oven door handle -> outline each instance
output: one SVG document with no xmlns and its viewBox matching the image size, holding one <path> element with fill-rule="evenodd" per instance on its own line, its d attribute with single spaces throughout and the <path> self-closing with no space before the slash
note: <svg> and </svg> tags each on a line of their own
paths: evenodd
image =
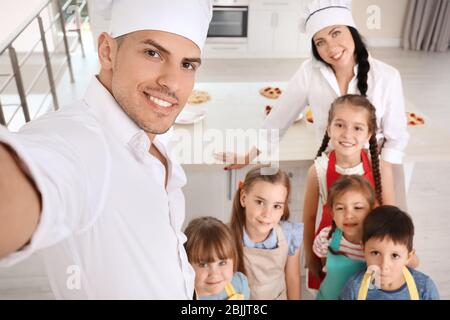
<svg viewBox="0 0 450 320">
<path fill-rule="evenodd" d="M 233 11 L 244 12 L 248 11 L 248 10 L 247 6 L 246 8 L 213 8 L 213 11 Z"/>
</svg>

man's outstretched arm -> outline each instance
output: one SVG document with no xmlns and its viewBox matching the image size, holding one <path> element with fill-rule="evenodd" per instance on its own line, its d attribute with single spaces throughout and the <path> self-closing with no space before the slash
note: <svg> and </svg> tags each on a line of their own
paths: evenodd
<svg viewBox="0 0 450 320">
<path fill-rule="evenodd" d="M 6 145 L 0 143 L 0 258 L 4 257 L 20 249 L 29 242 L 38 224 L 41 210 L 41 204 L 40 195 L 36 187 L 31 178 L 27 176 L 19 159 L 13 150 Z"/>
</svg>

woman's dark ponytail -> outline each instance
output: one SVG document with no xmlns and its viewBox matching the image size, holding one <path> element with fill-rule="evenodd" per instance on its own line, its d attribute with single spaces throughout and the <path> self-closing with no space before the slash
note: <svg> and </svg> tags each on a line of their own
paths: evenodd
<svg viewBox="0 0 450 320">
<path fill-rule="evenodd" d="M 358 72 L 357 76 L 358 82 L 357 86 L 362 96 L 367 96 L 368 86 L 368 73 L 370 69 L 370 65 L 368 60 L 369 54 L 360 34 L 354 27 L 348 27 L 351 33 L 355 44 L 355 59 L 358 66 Z"/>
</svg>

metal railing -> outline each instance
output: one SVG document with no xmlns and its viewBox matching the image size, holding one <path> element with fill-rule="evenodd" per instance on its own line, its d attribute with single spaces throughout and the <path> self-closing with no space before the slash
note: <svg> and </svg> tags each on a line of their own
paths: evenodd
<svg viewBox="0 0 450 320">
<path fill-rule="evenodd" d="M 41 103 L 38 107 L 36 114 L 39 113 L 49 94 L 52 94 L 53 108 L 56 110 L 60 109 L 56 89 L 55 80 L 60 74 L 67 63 L 70 75 L 70 82 L 75 82 L 74 78 L 71 57 L 71 51 L 74 49 L 69 47 L 69 43 L 67 35 L 68 32 L 77 32 L 78 41 L 74 47 L 79 44 L 81 48 L 83 59 L 85 54 L 81 33 L 81 24 L 80 13 L 86 4 L 86 0 L 82 1 L 78 0 L 75 5 L 69 0 L 62 5 L 59 0 L 48 0 L 26 24 L 24 27 L 13 36 L 11 41 L 2 48 L 0 48 L 0 56 L 8 49 L 12 69 L 12 73 L 8 74 L 0 74 L 0 77 L 6 77 L 6 79 L 0 86 L 0 124 L 8 126 L 21 108 L 25 121 L 29 122 L 31 118 L 27 97 L 31 92 L 37 83 L 44 70 L 47 70 L 47 74 L 49 82 L 49 89 L 47 90 Z M 25 55 L 19 62 L 17 53 L 12 43 L 37 19 L 39 28 L 40 38 Z M 25 88 L 21 72 L 21 68 L 34 52 L 38 44 L 42 44 L 43 54 L 45 60 L 45 64 L 41 66 L 31 82 L 28 88 Z M 11 103 L 2 105 L 1 96 L 13 79 L 15 80 L 16 86 L 20 101 L 20 104 Z M 53 52 L 49 53 L 46 37 L 46 33 L 51 30 L 56 22 L 59 21 L 61 30 L 63 36 L 61 40 L 55 44 Z M 63 42 L 64 45 L 65 57 L 55 76 L 52 68 L 51 59 Z M 47 29 L 45 29 L 42 17 L 42 13 L 52 2 L 57 8 L 57 14 L 53 16 Z M 4 106 L 17 106 L 8 122 L 3 111 Z M 66 24 L 75 22 L 76 28 L 72 30 L 66 30 Z M 72 13 L 72 17 L 66 21 L 63 12 Z"/>
</svg>

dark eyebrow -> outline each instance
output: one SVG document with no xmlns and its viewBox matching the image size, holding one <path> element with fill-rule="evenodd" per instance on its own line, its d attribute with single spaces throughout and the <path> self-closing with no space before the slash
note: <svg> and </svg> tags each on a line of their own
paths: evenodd
<svg viewBox="0 0 450 320">
<path fill-rule="evenodd" d="M 266 199 L 262 197 L 258 196 L 254 196 L 260 200 L 262 200 L 266 201 Z M 275 204 L 283 204 L 286 202 L 275 202 Z"/>
<path fill-rule="evenodd" d="M 150 39 L 146 39 L 146 40 L 141 41 L 141 43 L 152 46 L 159 50 L 161 52 L 167 55 L 171 55 L 170 51 L 165 48 L 156 42 Z M 194 63 L 198 63 L 200 66 L 202 62 L 200 58 L 183 58 L 183 62 Z"/>
<path fill-rule="evenodd" d="M 339 26 L 335 27 L 328 33 L 330 34 L 334 32 L 335 30 L 339 28 Z"/>
<path fill-rule="evenodd" d="M 337 29 L 341 27 L 339 26 L 334 27 L 328 34 L 329 34 L 329 35 L 335 31 Z M 321 38 L 312 39 L 316 42 L 319 40 L 321 40 L 324 38 L 319 37 Z"/>
<path fill-rule="evenodd" d="M 187 63 L 185 62 L 192 63 L 198 63 L 200 66 L 202 62 L 201 58 L 184 58 L 183 61 L 183 63 Z"/>
<path fill-rule="evenodd" d="M 165 54 L 170 55 L 170 52 L 165 48 L 159 44 L 154 41 L 150 39 L 147 39 L 140 42 L 147 45 L 150 45 L 154 47 L 160 51 Z"/>
<path fill-rule="evenodd" d="M 365 123 L 357 122 L 355 122 L 352 124 L 356 125 L 365 126 L 369 126 Z M 344 120 L 339 118 L 335 118 L 334 120 L 333 118 L 333 121 L 338 122 L 347 122 Z"/>
</svg>

